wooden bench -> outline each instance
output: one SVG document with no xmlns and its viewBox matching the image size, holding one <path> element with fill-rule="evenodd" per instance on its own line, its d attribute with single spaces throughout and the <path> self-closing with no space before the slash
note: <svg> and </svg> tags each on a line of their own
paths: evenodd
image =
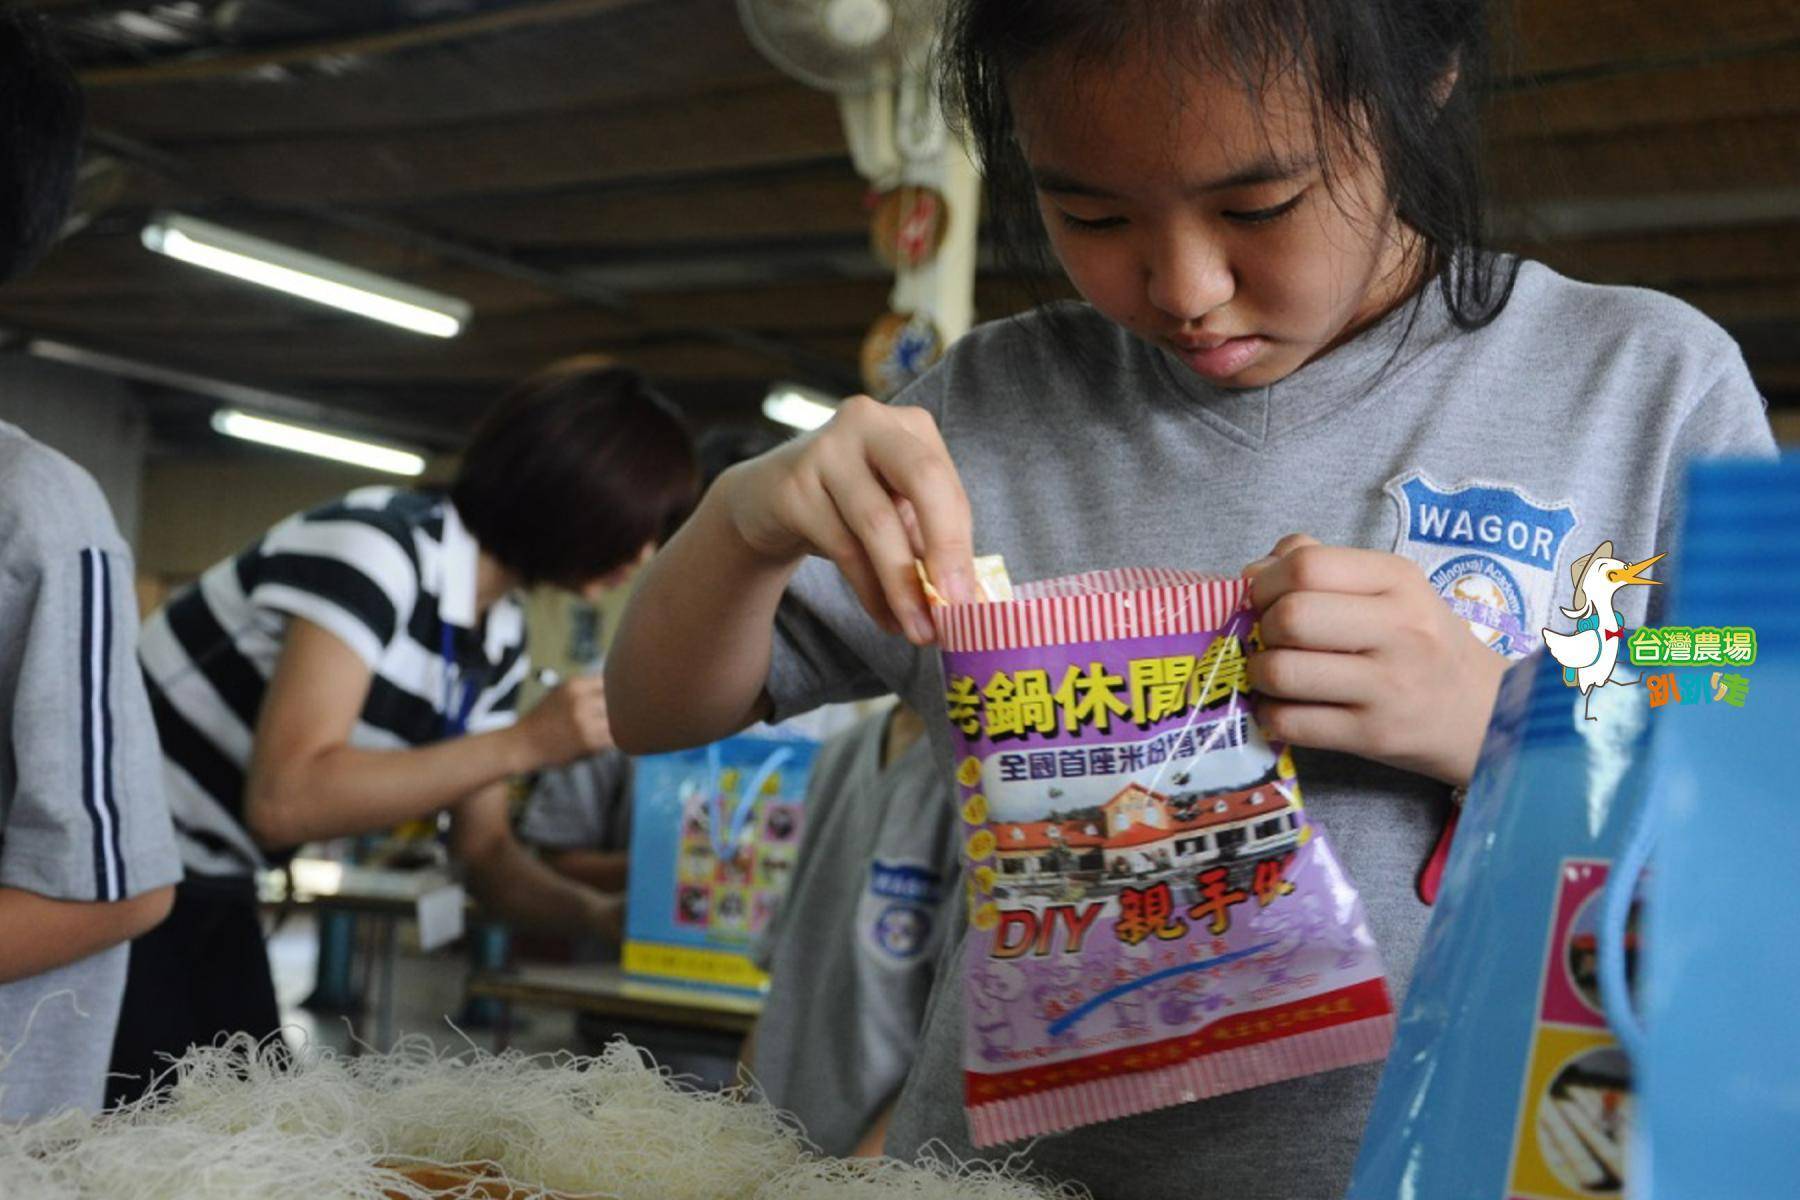
<svg viewBox="0 0 1800 1200">
<path fill-rule="evenodd" d="M 514 969 L 477 971 L 469 979 L 466 992 L 472 997 L 489 997 L 499 1002 L 503 1013 L 494 1031 L 495 1050 L 503 1050 L 510 1036 L 510 1011 L 513 1004 L 538 1005 L 669 1027 L 742 1037 L 748 1033 L 762 1007 L 762 998 L 645 982 L 627 976 L 618 964 L 530 965 Z"/>
</svg>

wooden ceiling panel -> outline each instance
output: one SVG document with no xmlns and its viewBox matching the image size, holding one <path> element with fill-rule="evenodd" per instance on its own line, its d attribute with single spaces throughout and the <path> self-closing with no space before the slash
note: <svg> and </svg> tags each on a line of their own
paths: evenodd
<svg viewBox="0 0 1800 1200">
<path fill-rule="evenodd" d="M 1740 323 L 1782 322 L 1791 328 L 1793 344 L 1800 345 L 1800 278 L 1742 283 L 1691 283 L 1669 288 L 1672 293 L 1703 311 L 1714 320 L 1728 327 Z"/>
<path fill-rule="evenodd" d="M 1711 284 L 1766 283 L 1800 279 L 1800 221 L 1790 223 L 1701 230 L 1686 230 L 1561 240 L 1531 249 L 1531 255 L 1574 277 L 1668 289 Z"/>
<path fill-rule="evenodd" d="M 240 143 L 166 142 L 162 147 L 222 194 L 270 204 L 301 202 L 369 206 L 397 205 L 444 197 L 504 193 L 810 163 L 845 153 L 837 107 L 831 97 L 793 85 L 777 83 L 646 105 L 501 119 L 452 127 L 377 135 L 292 135 Z"/>
<path fill-rule="evenodd" d="M 90 110 L 94 123 L 131 131 L 148 139 L 257 138 L 323 131 L 374 131 L 488 120 L 501 116 L 597 107 L 772 82 L 780 75 L 749 43 L 735 20 L 716 20 L 721 0 L 639 0 L 594 15 L 528 25 L 507 32 L 383 53 L 340 52 L 330 56 L 328 70 L 302 63 L 199 79 L 162 81 L 155 65 L 89 75 Z"/>
<path fill-rule="evenodd" d="M 1540 139 L 1576 135 L 1618 135 L 1643 128 L 1800 113 L 1800 50 L 1791 49 L 1754 58 L 1693 63 L 1594 77 L 1579 77 L 1506 94 L 1494 101 L 1487 115 L 1487 134 L 1496 141 Z"/>
<path fill-rule="evenodd" d="M 1515 75 L 1537 75 L 1643 64 L 1658 61 L 1683 61 L 1753 52 L 1800 40 L 1800 6 L 1789 0 L 1620 0 L 1517 0 L 1516 5 L 1494 5 L 1504 41 L 1515 47 Z"/>
<path fill-rule="evenodd" d="M 504 384 L 569 355 L 591 353 L 610 354 L 659 378 L 682 379 L 754 378 L 771 379 L 795 374 L 791 365 L 773 357 L 710 342 L 688 341 L 649 344 L 592 338 L 540 339 L 525 345 L 499 346 L 461 339 L 424 347 L 398 343 L 371 349 L 365 338 L 316 339 L 252 336 L 211 340 L 204 346 L 175 347 L 162 339 L 110 338 L 102 348 L 120 355 L 198 370 L 231 379 L 270 379 L 271 367 L 278 364 L 280 386 L 308 396 L 337 388 L 384 384 L 427 386 L 439 381 Z M 824 357 L 853 362 L 860 338 L 815 336 L 796 340 L 803 349 Z"/>
<path fill-rule="evenodd" d="M 378 34 L 263 47 L 229 47 L 90 74 L 93 123 L 148 145 L 99 144 L 140 168 L 92 204 L 91 223 L 29 278 L 0 294 L 0 323 L 343 405 L 392 420 L 465 424 L 505 385 L 562 354 L 606 349 L 666 382 L 692 410 L 738 406 L 749 419 L 768 379 L 797 374 L 778 347 L 751 351 L 718 339 L 717 330 L 779 340 L 852 372 L 862 331 L 887 304 L 888 285 L 864 259 L 864 184 L 851 171 L 834 99 L 784 79 L 749 46 L 728 0 L 515 0 Z M 1490 113 L 1491 166 L 1510 227 L 1566 231 L 1528 251 L 1574 277 L 1657 287 L 1681 296 L 1749 336 L 1744 349 L 1765 388 L 1799 371 L 1800 218 L 1780 206 L 1800 186 L 1800 5 L 1791 1 L 1521 0 L 1512 84 Z M 142 213 L 162 204 L 470 300 L 477 312 L 465 335 L 447 344 L 372 325 L 158 258 L 136 242 Z M 622 314 L 546 278 L 521 282 L 517 267 L 628 289 Z M 981 318 L 1003 317 L 1028 301 L 1018 281 L 983 279 L 976 301 Z"/>
<path fill-rule="evenodd" d="M 1800 186 L 1800 121 L 1786 114 L 1733 120 L 1658 127 L 1616 136 L 1604 134 L 1499 142 L 1493 148 L 1489 166 L 1501 200 L 1516 203 L 1571 198 L 1693 193 Z"/>
<path fill-rule="evenodd" d="M 712 176 L 548 194 L 478 197 L 399 208 L 392 215 L 423 227 L 520 248 L 647 245 L 857 235 L 869 228 L 864 199 L 867 187 L 843 157 L 826 163 L 740 176 Z"/>
</svg>

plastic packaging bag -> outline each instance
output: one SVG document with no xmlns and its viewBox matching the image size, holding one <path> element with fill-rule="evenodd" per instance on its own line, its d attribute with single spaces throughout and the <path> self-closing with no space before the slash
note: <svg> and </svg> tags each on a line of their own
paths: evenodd
<svg viewBox="0 0 1800 1200">
<path fill-rule="evenodd" d="M 1621 668 L 1644 686 L 1598 688 L 1588 723 L 1556 663 L 1542 653 L 1512 669 L 1504 683 L 1351 1185 L 1354 1200 L 1444 1196 L 1571 1199 L 1613 1195 L 1659 1198 L 1791 1196 L 1800 1173 L 1800 1098 L 1792 1083 L 1800 1052 L 1792 1011 L 1800 995 L 1800 966 L 1776 931 L 1794 926 L 1793 880 L 1800 844 L 1787 761 L 1800 704 L 1800 550 L 1791 533 L 1800 519 L 1800 461 L 1782 464 L 1722 463 L 1695 467 L 1670 610 L 1659 628 L 1634 631 L 1632 641 L 1680 648 L 1664 665 Z M 1752 662 L 1731 647 L 1724 630 L 1753 631 Z"/>
<path fill-rule="evenodd" d="M 1794 1196 L 1800 1189 L 1800 1024 L 1800 963 L 1791 938 L 1800 917 L 1794 886 L 1800 864 L 1800 812 L 1793 782 L 1792 746 L 1800 721 L 1800 575 L 1800 458 L 1780 463 L 1705 463 L 1692 471 L 1680 562 L 1668 624 L 1680 628 L 1750 628 L 1756 637 L 1753 663 L 1676 670 L 1683 697 L 1701 690 L 1703 701 L 1656 713 L 1651 754 L 1651 807 L 1646 827 L 1653 864 L 1646 891 L 1642 1035 L 1628 1039 L 1641 1080 L 1642 1134 L 1632 1152 L 1632 1195 L 1663 1200 L 1705 1196 L 1747 1200 Z M 1627 1010 L 1614 1018 L 1622 1030 L 1637 1024 Z"/>
<path fill-rule="evenodd" d="M 1511 668 L 1503 682 L 1354 1173 L 1349 1195 L 1356 1200 L 1393 1200 L 1397 1196 L 1568 1200 L 1620 1194 L 1625 1176 L 1632 1101 L 1629 1064 L 1606 1020 L 1597 976 L 1603 889 L 1642 802 L 1648 713 L 1645 687 L 1606 686 L 1591 693 L 1592 721 L 1582 719 L 1582 694 L 1565 685 L 1559 664 L 1541 651 Z"/>
<path fill-rule="evenodd" d="M 1183 572 L 1129 569 L 1020 586 L 1015 601 L 936 608 L 953 733 L 971 929 L 965 953 L 965 1081 L 973 1142 L 983 1147 L 1380 1058 L 1390 1042 L 1393 1016 L 1380 962 L 1357 895 L 1317 827 L 1308 822 L 1290 754 L 1264 740 L 1249 711 L 1242 659 L 1253 632 L 1244 583 Z"/>
</svg>

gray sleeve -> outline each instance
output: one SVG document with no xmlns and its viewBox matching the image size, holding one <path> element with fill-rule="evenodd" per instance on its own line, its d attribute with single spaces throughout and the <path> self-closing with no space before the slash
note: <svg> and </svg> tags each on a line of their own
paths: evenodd
<svg viewBox="0 0 1800 1200">
<path fill-rule="evenodd" d="M 867 698 L 892 690 L 871 660 L 880 657 L 890 636 L 876 626 L 834 565 L 816 557 L 804 563 L 791 582 L 776 614 L 767 691 L 774 706 L 770 722 L 779 722 L 830 703 Z"/>
<path fill-rule="evenodd" d="M 519 824 L 519 838 L 531 845 L 553 850 L 580 849 L 622 851 L 629 848 L 632 770 L 630 758 L 615 749 L 542 774 L 528 800 Z"/>
<path fill-rule="evenodd" d="M 1763 400 L 1736 344 L 1727 342 L 1729 350 L 1721 355 L 1723 367 L 1702 390 L 1677 429 L 1671 448 L 1655 543 L 1656 550 L 1669 553 L 1671 561 L 1681 563 L 1680 541 L 1687 467 L 1694 460 L 1714 458 L 1773 458 L 1778 452 Z M 1662 588 L 1654 588 L 1650 597 L 1647 623 L 1655 624 L 1666 601 Z"/>
<path fill-rule="evenodd" d="M 5 727 L 8 750 L 0 764 L 0 813 L 4 814 L 0 883 L 68 901 L 116 901 L 172 883 L 182 874 L 162 789 L 162 758 L 136 655 L 136 614 L 132 560 L 93 481 L 73 463 L 37 445 L 25 442 L 0 451 L 0 721 Z"/>
</svg>

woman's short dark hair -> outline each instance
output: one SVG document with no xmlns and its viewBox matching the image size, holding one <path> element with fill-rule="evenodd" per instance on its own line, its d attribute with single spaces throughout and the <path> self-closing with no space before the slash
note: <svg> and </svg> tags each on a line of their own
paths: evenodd
<svg viewBox="0 0 1800 1200">
<path fill-rule="evenodd" d="M 1488 254 L 1484 227 L 1485 193 L 1480 161 L 1478 118 L 1487 82 L 1490 34 L 1484 0 L 951 0 L 940 56 L 944 110 L 968 132 L 986 174 L 991 227 L 1003 259 L 1029 277 L 1055 273 L 1031 177 L 1016 138 L 1010 87 L 1023 69 L 1051 54 L 1069 55 L 1076 64 L 1110 62 L 1130 50 L 1152 45 L 1176 67 L 1219 72 L 1239 82 L 1253 100 L 1290 69 L 1304 81 L 1328 186 L 1331 147 L 1366 130 L 1400 220 L 1421 234 L 1424 278 L 1435 280 L 1457 325 L 1472 329 L 1488 324 L 1504 308 L 1516 276 L 1517 260 Z"/>
<path fill-rule="evenodd" d="M 482 548 L 526 583 L 578 588 L 635 559 L 645 543 L 659 541 L 693 504 L 697 481 L 692 441 L 680 413 L 637 372 L 599 358 L 585 357 L 560 362 L 515 386 L 483 417 L 463 458 L 450 494 L 464 523 Z"/>
<path fill-rule="evenodd" d="M 30 267 L 56 237 L 67 212 L 79 158 L 85 107 L 79 85 L 40 17 L 0 8 L 0 281 L 12 279 Z"/>
</svg>

